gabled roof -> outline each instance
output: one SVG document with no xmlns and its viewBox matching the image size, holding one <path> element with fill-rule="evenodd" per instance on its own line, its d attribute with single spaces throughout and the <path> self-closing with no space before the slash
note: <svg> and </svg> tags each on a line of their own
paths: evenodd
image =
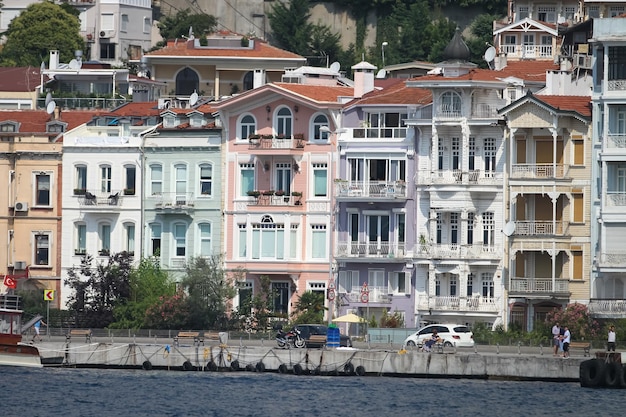
<svg viewBox="0 0 626 417">
<path fill-rule="evenodd" d="M 560 66 L 549 60 L 542 61 L 528 60 L 521 60 L 519 61 L 509 61 L 503 69 L 499 70 L 481 69 L 477 68 L 471 70 L 466 74 L 455 77 L 445 77 L 441 74 L 435 75 L 426 75 L 414 78 L 407 82 L 418 87 L 420 83 L 429 84 L 436 82 L 441 84 L 470 82 L 488 82 L 501 83 L 504 78 L 511 77 L 515 77 L 530 82 L 545 82 L 547 70 L 558 70 Z"/>
<path fill-rule="evenodd" d="M 276 86 L 283 89 L 318 102 L 337 103 L 340 97 L 351 97 L 354 93 L 354 89 L 350 87 L 336 86 L 329 86 L 309 85 L 285 83 L 275 83 Z"/>
<path fill-rule="evenodd" d="M 87 122 L 97 115 L 104 113 L 101 111 L 70 111 L 70 110 L 59 112 L 59 117 L 56 119 L 45 111 L 41 110 L 10 110 L 6 111 L 0 111 L 0 118 L 3 122 L 10 121 L 14 121 L 20 123 L 19 134 L 37 134 L 57 137 L 58 133 L 48 133 L 46 127 L 47 123 L 54 121 L 68 124 L 66 130 L 72 129 Z"/>
<path fill-rule="evenodd" d="M 154 101 L 150 102 L 132 102 L 126 103 L 110 111 L 111 114 L 119 116 L 136 116 L 141 117 L 146 116 L 157 116 L 160 114 L 161 110 L 157 108 L 158 103 Z"/>
<path fill-rule="evenodd" d="M 499 115 L 504 115 L 512 110 L 529 103 L 533 103 L 555 114 L 562 116 L 569 116 L 577 118 L 582 121 L 586 122 L 590 122 L 592 117 L 591 106 L 591 97 L 587 96 L 544 95 L 534 95 L 529 91 L 527 95 L 506 106 L 498 111 Z"/>
<path fill-rule="evenodd" d="M 304 57 L 282 49 L 273 46 L 255 37 L 252 48 L 232 47 L 195 47 L 195 40 L 183 41 L 176 41 L 168 40 L 166 47 L 144 54 L 149 57 L 213 57 L 217 58 L 224 57 L 229 57 L 241 59 L 250 58 L 279 59 L 297 59 L 305 61 Z"/>
<path fill-rule="evenodd" d="M 432 103 L 432 94 L 430 90 L 421 88 L 406 87 L 405 80 L 395 79 L 397 82 L 381 90 L 376 90 L 368 93 L 361 98 L 353 100 L 346 105 L 346 108 L 369 105 L 426 105 Z"/>
<path fill-rule="evenodd" d="M 494 36 L 500 34 L 504 32 L 519 31 L 525 32 L 532 31 L 534 32 L 539 31 L 543 31 L 551 34 L 557 36 L 558 33 L 557 26 L 554 24 L 546 22 L 537 21 L 527 17 L 519 21 L 515 22 L 503 27 L 493 31 Z"/>
<path fill-rule="evenodd" d="M 34 92 L 41 83 L 40 67 L 30 67 L 0 67 L 0 91 L 15 92 Z M 44 78 L 44 83 L 49 80 L 46 75 Z"/>
</svg>

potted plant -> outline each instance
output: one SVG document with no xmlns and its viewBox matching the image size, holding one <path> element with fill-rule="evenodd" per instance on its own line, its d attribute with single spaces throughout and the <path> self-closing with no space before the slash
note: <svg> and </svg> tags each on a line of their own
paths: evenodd
<svg viewBox="0 0 626 417">
<path fill-rule="evenodd" d="M 263 195 L 268 196 L 274 195 L 274 190 L 266 190 L 262 192 Z"/>
<path fill-rule="evenodd" d="M 249 142 L 252 144 L 258 144 L 261 137 L 261 135 L 257 134 L 250 134 L 248 138 Z"/>
<path fill-rule="evenodd" d="M 135 195 L 135 189 L 133 188 L 126 188 L 123 190 L 123 194 L 126 195 Z"/>
<path fill-rule="evenodd" d="M 250 196 L 257 198 L 259 197 L 260 193 L 260 191 L 256 190 L 252 190 L 247 192 L 247 195 Z"/>
<path fill-rule="evenodd" d="M 260 136 L 262 137 L 260 138 L 265 139 L 272 139 L 275 137 L 271 134 L 265 134 Z"/>
<path fill-rule="evenodd" d="M 110 250 L 108 249 L 100 249 L 102 250 L 98 250 L 100 251 L 98 252 L 100 256 L 109 256 L 110 252 Z"/>
<path fill-rule="evenodd" d="M 86 253 L 86 249 L 75 249 L 74 253 L 76 254 L 74 255 L 85 255 Z"/>
<path fill-rule="evenodd" d="M 293 135 L 293 138 L 299 140 L 303 140 L 304 138 L 304 134 L 302 133 L 297 133 Z"/>
<path fill-rule="evenodd" d="M 285 194 L 284 190 L 277 190 L 275 193 L 276 196 L 284 196 Z"/>
<path fill-rule="evenodd" d="M 302 192 L 294 191 L 292 193 L 291 191 L 291 196 L 296 198 L 294 204 L 297 205 L 301 205 L 301 200 Z"/>
<path fill-rule="evenodd" d="M 73 194 L 76 195 L 85 195 L 86 193 L 86 189 L 82 188 L 76 188 L 73 190 Z"/>
</svg>

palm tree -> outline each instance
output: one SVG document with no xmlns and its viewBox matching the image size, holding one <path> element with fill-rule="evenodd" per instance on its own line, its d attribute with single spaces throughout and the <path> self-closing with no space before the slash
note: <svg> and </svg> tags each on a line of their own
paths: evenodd
<svg viewBox="0 0 626 417">
<path fill-rule="evenodd" d="M 307 291 L 302 294 L 296 304 L 294 312 L 292 314 L 294 324 L 305 323 L 315 324 L 319 323 L 323 323 L 324 313 L 326 309 L 324 305 L 324 294 L 320 292 Z"/>
</svg>

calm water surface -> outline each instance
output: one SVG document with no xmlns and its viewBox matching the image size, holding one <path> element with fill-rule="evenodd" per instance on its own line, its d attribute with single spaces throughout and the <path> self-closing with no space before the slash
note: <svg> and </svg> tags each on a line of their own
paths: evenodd
<svg viewBox="0 0 626 417">
<path fill-rule="evenodd" d="M 0 367 L 0 417 L 59 416 L 284 416 L 298 417 L 319 416 L 357 416 L 362 417 L 443 415 L 450 416 L 570 416 L 623 415 L 626 404 L 626 390 L 591 389 L 581 388 L 578 383 L 519 382 L 375 377 L 348 377 L 302 376 L 246 372 L 228 373 L 104 370 L 56 368 L 27 369 Z"/>
</svg>

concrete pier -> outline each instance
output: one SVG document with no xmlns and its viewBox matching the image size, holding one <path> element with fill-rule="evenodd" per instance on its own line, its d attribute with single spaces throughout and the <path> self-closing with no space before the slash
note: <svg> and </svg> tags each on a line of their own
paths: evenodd
<svg viewBox="0 0 626 417">
<path fill-rule="evenodd" d="M 166 343 L 111 343 L 43 342 L 38 345 L 45 365 L 90 368 L 161 369 L 171 370 L 228 371 L 245 370 L 259 372 L 274 372 L 302 374 L 386 376 L 526 380 L 579 381 L 579 365 L 585 358 L 581 356 L 564 359 L 547 354 L 514 352 L 502 353 L 499 349 L 481 353 L 476 349 L 460 349 L 446 348 L 443 353 L 429 353 L 412 350 L 375 348 L 297 349 L 282 349 L 274 347 L 213 344 L 176 346 Z"/>
</svg>

